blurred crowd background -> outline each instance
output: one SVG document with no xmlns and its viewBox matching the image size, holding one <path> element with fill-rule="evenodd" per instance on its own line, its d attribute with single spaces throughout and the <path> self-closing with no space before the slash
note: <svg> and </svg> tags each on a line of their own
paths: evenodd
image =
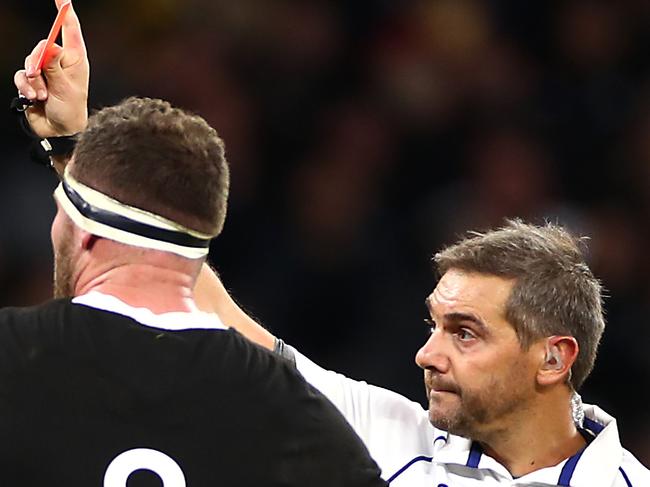
<svg viewBox="0 0 650 487">
<path fill-rule="evenodd" d="M 590 238 L 588 260 L 606 288 L 608 325 L 595 370 L 582 392 L 585 401 L 596 403 L 618 418 L 624 444 L 650 466 L 650 278 L 650 62 L 650 4 L 644 0 L 536 2 L 493 0 L 363 0 L 330 2 L 311 0 L 76 0 L 75 7 L 82 21 L 91 61 L 91 107 L 98 108 L 132 94 L 161 97 L 203 115 L 225 139 L 233 175 L 229 214 L 223 235 L 214 243 L 210 257 L 236 298 L 271 330 L 324 366 L 400 392 L 414 400 L 424 402 L 421 372 L 414 363 L 414 353 L 426 338 L 424 299 L 436 284 L 430 260 L 434 251 L 470 230 L 499 226 L 505 217 L 559 222 Z M 28 161 L 26 142 L 9 112 L 1 118 L 2 168 L 0 183 L 0 305 L 25 305 L 43 301 L 51 295 L 51 255 L 48 227 L 54 212 L 51 193 L 56 183 L 54 175 Z M 33 45 L 46 35 L 56 10 L 49 0 L 11 0 L 0 3 L 2 99 L 14 97 L 12 77 Z"/>
</svg>

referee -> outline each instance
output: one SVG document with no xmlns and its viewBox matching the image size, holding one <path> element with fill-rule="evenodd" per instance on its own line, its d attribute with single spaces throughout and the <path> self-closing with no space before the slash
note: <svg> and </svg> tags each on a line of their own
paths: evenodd
<svg viewBox="0 0 650 487">
<path fill-rule="evenodd" d="M 605 326 L 601 300 L 601 288 L 585 261 L 576 237 L 557 225 L 534 226 L 514 219 L 501 228 L 482 233 L 474 233 L 435 254 L 434 261 L 441 280 L 426 300 L 431 335 L 414 357 L 423 370 L 428 409 L 393 392 L 324 369 L 262 328 L 234 303 L 215 274 L 205 267 L 196 290 L 207 309 L 215 309 L 245 336 L 270 349 L 282 348 L 284 356 L 292 355 L 302 375 L 336 404 L 368 447 L 391 487 L 431 486 L 576 487 L 650 487 L 650 471 L 621 445 L 616 419 L 595 404 L 583 404 L 577 392 L 594 366 L 597 347 Z"/>
<path fill-rule="evenodd" d="M 254 344 L 225 326 L 216 315 L 199 311 L 192 292 L 212 239 L 220 233 L 225 217 L 229 178 L 222 140 L 204 120 L 160 100 L 131 98 L 86 118 L 89 66 L 79 22 L 71 8 L 63 26 L 63 47 L 56 47 L 42 72 L 32 66 L 44 44 L 39 43 L 15 78 L 29 124 L 47 149 L 61 181 L 53 195 L 58 209 L 51 230 L 55 259 L 55 300 L 32 308 L 0 310 L 0 472 L 3 485 L 40 486 L 45 485 L 129 487 L 160 485 L 167 487 L 236 486 L 288 486 L 371 487 L 385 485 L 361 440 L 329 401 L 305 381 L 291 363 Z"/>
</svg>

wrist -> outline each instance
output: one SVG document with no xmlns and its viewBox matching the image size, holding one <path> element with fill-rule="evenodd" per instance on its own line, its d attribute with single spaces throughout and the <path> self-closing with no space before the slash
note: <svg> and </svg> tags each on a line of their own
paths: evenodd
<svg viewBox="0 0 650 487">
<path fill-rule="evenodd" d="M 63 123 L 53 120 L 49 121 L 49 126 L 45 132 L 49 135 L 41 135 L 42 138 L 55 138 L 72 137 L 84 131 L 87 125 L 87 113 L 85 113 L 76 120 L 67 120 Z M 39 131 L 33 130 L 38 134 Z"/>
<path fill-rule="evenodd" d="M 55 137 L 38 138 L 32 142 L 30 156 L 32 160 L 47 167 L 54 169 L 59 175 L 63 174 L 63 171 L 73 152 L 76 144 L 76 133 L 75 135 Z"/>
<path fill-rule="evenodd" d="M 86 129 L 88 121 L 88 115 L 86 110 L 82 115 L 79 116 L 76 120 L 72 121 L 67 121 L 65 125 L 61 124 L 58 126 L 56 131 L 57 133 L 56 137 L 63 137 L 74 136 L 82 132 Z"/>
</svg>

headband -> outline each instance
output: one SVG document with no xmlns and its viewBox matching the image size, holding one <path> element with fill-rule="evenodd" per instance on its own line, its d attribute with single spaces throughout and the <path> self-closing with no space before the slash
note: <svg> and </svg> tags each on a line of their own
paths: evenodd
<svg viewBox="0 0 650 487">
<path fill-rule="evenodd" d="M 169 252 L 191 259 L 202 258 L 208 254 L 210 241 L 215 236 L 197 232 L 156 214 L 124 204 L 75 180 L 68 170 L 68 166 L 60 183 L 54 193 L 55 198 L 66 213 L 77 226 L 86 231 L 95 235 L 133 246 Z"/>
</svg>

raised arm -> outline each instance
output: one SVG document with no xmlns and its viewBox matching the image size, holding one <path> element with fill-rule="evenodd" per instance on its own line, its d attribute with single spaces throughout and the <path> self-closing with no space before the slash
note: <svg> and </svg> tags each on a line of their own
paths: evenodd
<svg viewBox="0 0 650 487">
<path fill-rule="evenodd" d="M 347 378 L 340 374 L 323 369 L 298 352 L 294 350 L 296 366 L 306 380 L 318 389 L 333 402 L 365 443 L 373 457 L 383 470 L 382 476 L 387 479 L 410 459 L 396 453 L 394 445 L 401 444 L 430 456 L 430 447 L 433 443 L 433 428 L 428 421 L 427 414 L 420 405 L 390 391 Z M 229 295 L 217 275 L 208 265 L 204 264 L 195 289 L 195 300 L 201 309 L 208 312 L 216 312 L 225 324 L 234 328 L 250 340 L 269 349 L 274 349 L 276 338 L 246 314 Z"/>
<path fill-rule="evenodd" d="M 14 74 L 14 83 L 19 92 L 34 104 L 26 110 L 25 115 L 33 131 L 42 138 L 70 135 L 83 131 L 87 125 L 88 113 L 87 106 L 90 70 L 87 52 L 82 33 L 80 22 L 72 6 L 68 11 L 62 27 L 62 47 L 54 44 L 43 70 L 36 69 L 36 63 L 46 41 L 42 39 L 26 58 L 24 68 Z M 275 337 L 246 314 L 229 295 L 214 271 L 206 264 L 204 264 L 195 289 L 195 299 L 200 308 L 205 311 L 218 313 L 224 322 L 237 330 L 253 342 L 272 350 L 275 343 Z M 53 161 L 57 171 L 61 174 L 68 159 L 58 158 Z M 66 0 L 55 0 L 58 9 Z"/>
<path fill-rule="evenodd" d="M 196 304 L 204 311 L 217 313 L 222 321 L 227 325 L 235 329 L 251 341 L 273 351 L 275 344 L 275 337 L 268 331 L 246 314 L 231 297 L 213 269 L 209 265 L 204 264 L 198 278 L 194 292 Z"/>
<path fill-rule="evenodd" d="M 20 93 L 34 104 L 26 110 L 25 115 L 33 131 L 42 138 L 72 135 L 85 130 L 88 117 L 87 105 L 89 84 L 89 62 L 79 20 L 72 5 L 66 15 L 62 29 L 62 46 L 54 44 L 42 70 L 37 69 L 36 62 L 45 44 L 45 40 L 40 41 L 26 58 L 24 68 L 14 74 L 14 83 Z M 58 172 L 67 161 L 65 159 L 54 160 Z M 55 0 L 58 9 L 66 0 Z"/>
</svg>

